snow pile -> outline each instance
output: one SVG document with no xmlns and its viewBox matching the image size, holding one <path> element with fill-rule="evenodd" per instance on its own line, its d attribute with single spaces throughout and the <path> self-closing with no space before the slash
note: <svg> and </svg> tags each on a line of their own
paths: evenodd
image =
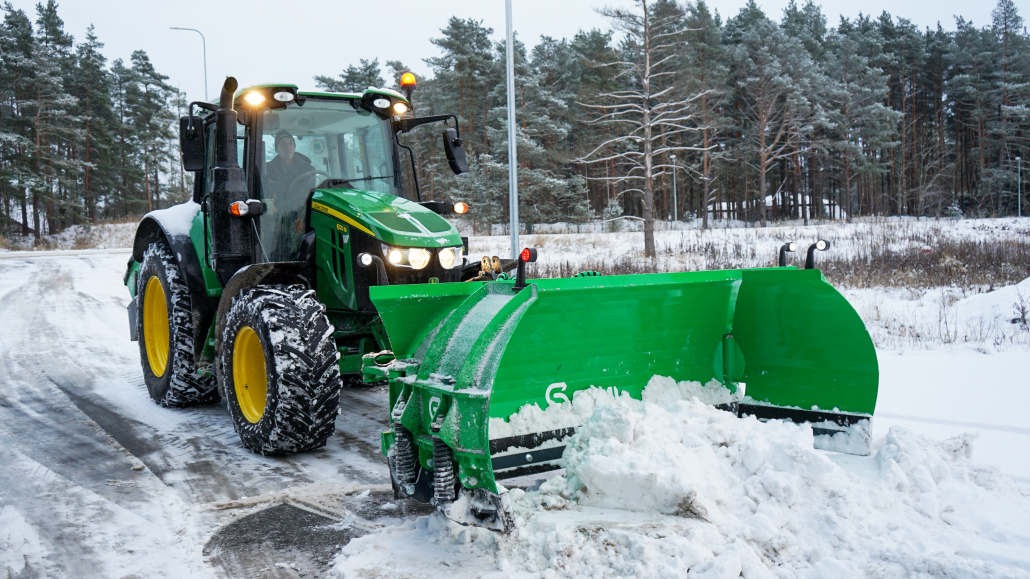
<svg viewBox="0 0 1030 579">
<path fill-rule="evenodd" d="M 742 419 L 697 401 L 650 395 L 643 402 L 622 397 L 596 409 L 571 440 L 565 451 L 566 475 L 552 478 L 534 492 L 510 491 L 521 528 L 517 539 L 454 524 L 439 514 L 352 541 L 336 560 L 335 577 L 432 576 L 446 569 L 449 576 L 511 576 L 525 571 L 527 577 L 836 577 L 987 576 L 1030 577 L 1030 488 L 1021 488 L 996 470 L 972 463 L 970 436 L 935 442 L 900 428 L 892 429 L 873 457 L 834 456 L 814 449 L 811 427 L 776 421 L 762 423 L 751 417 Z M 660 392 L 669 382 L 654 381 Z"/>
<path fill-rule="evenodd" d="M 1030 321 L 1030 277 L 1017 284 L 1003 287 L 987 293 L 974 295 L 954 303 L 958 324 L 965 326 L 976 325 L 984 323 L 997 324 L 1003 327 L 1013 324 L 1023 325 L 1025 321 Z"/>
<path fill-rule="evenodd" d="M 649 381 L 642 394 L 643 401 L 663 406 L 675 403 L 679 401 L 696 398 L 700 401 L 713 406 L 735 402 L 740 399 L 721 383 L 717 380 L 713 379 L 704 385 L 696 381 L 684 381 L 676 382 L 673 378 L 655 375 Z"/>
<path fill-rule="evenodd" d="M 605 389 L 592 387 L 572 393 L 572 401 L 550 405 L 542 410 L 535 404 L 527 404 L 506 419 L 490 418 L 489 429 L 491 440 L 537 432 L 543 432 L 582 425 L 593 415 L 596 409 L 619 400 L 632 400 L 631 394 L 612 388 Z M 690 400 L 695 397 L 702 402 L 713 405 L 730 403 L 737 400 L 733 393 L 716 380 L 711 380 L 706 386 L 696 381 L 684 381 L 678 382 L 671 378 L 655 375 L 649 381 L 643 392 L 643 400 L 657 404 L 666 404 L 681 400 Z M 564 393 L 567 387 L 566 383 L 557 383 L 548 388 L 548 397 L 557 401 L 568 400 L 568 396 Z"/>
<path fill-rule="evenodd" d="M 489 423 L 490 439 L 496 439 L 538 432 L 543 432 L 581 425 L 592 416 L 596 408 L 613 403 L 620 397 L 630 400 L 630 395 L 624 392 L 617 394 L 614 389 L 590 388 L 573 393 L 571 402 L 566 403 L 552 404 L 542 411 L 536 404 L 526 404 L 506 420 L 501 418 L 490 418 Z M 550 387 L 547 392 L 563 392 L 566 384 L 560 383 Z M 563 394 L 559 394 L 559 400 L 568 398 Z"/>
</svg>

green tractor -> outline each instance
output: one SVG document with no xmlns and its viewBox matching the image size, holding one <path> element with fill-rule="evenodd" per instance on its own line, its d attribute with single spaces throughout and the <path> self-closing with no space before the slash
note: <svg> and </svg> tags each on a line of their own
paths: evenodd
<svg viewBox="0 0 1030 579">
<path fill-rule="evenodd" d="M 464 241 L 442 216 L 454 212 L 455 204 L 405 199 L 403 148 L 397 136 L 422 124 L 450 121 L 454 116 L 413 117 L 408 98 L 390 89 L 368 89 L 363 94 L 300 93 L 294 85 L 269 85 L 237 90 L 235 79 L 227 79 L 218 104 L 194 103 L 179 125 L 183 167 L 195 175 L 193 196 L 190 202 L 146 214 L 138 228 L 124 280 L 133 299 L 128 308 L 132 338 L 139 341 L 144 378 L 152 398 L 162 406 L 179 407 L 214 402 L 225 396 L 236 429 L 246 447 L 264 454 L 294 453 L 323 446 L 333 432 L 342 381 L 361 379 L 362 355 L 390 349 L 388 336 L 369 297 L 370 286 L 460 281 L 464 271 L 478 270 L 478 264 L 464 268 Z M 467 171 L 456 123 L 444 131 L 444 146 L 455 173 Z M 204 116 L 193 114 L 195 106 L 205 110 Z"/>
<path fill-rule="evenodd" d="M 304 93 L 287 84 L 238 90 L 229 78 L 217 106 L 194 102 L 209 113 L 180 119 L 183 165 L 196 175 L 193 201 L 146 215 L 139 227 L 125 281 L 133 298 L 128 310 L 133 338 L 139 340 L 144 377 L 152 398 L 164 406 L 200 405 L 224 396 L 243 445 L 262 454 L 293 453 L 323 446 L 333 431 L 343 381 L 388 382 L 389 427 L 380 437 L 396 496 L 436 504 L 454 521 L 515 533 L 515 519 L 503 480 L 561 468 L 563 449 L 587 415 L 575 410 L 579 397 L 640 398 L 655 375 L 717 391 L 720 407 L 737 415 L 810 424 L 817 447 L 867 455 L 878 386 L 878 365 L 872 341 L 857 313 L 814 267 L 814 252 L 829 248 L 823 240 L 810 246 L 804 270 L 785 266 L 793 242 L 780 249 L 780 267 L 617 276 L 584 272 L 568 279 L 526 280 L 526 264 L 536 260 L 536 250 L 524 249 L 517 260 L 466 263 L 467 244 L 443 217 L 464 204 L 419 201 L 404 199 L 399 134 L 425 123 L 449 121 L 453 116 L 413 117 L 408 98 L 391 90 L 370 89 L 361 94 Z M 457 127 L 443 130 L 444 148 L 455 173 L 467 170 Z"/>
</svg>

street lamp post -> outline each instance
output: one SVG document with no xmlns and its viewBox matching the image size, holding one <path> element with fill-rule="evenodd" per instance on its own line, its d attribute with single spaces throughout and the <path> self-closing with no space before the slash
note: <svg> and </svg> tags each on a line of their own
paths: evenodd
<svg viewBox="0 0 1030 579">
<path fill-rule="evenodd" d="M 676 179 L 677 168 L 676 165 L 676 160 L 677 158 L 675 154 L 670 154 L 670 160 L 672 161 L 673 169 L 673 198 L 674 222 L 679 220 L 678 219 L 677 186 Z"/>
<path fill-rule="evenodd" d="M 1021 157 L 1016 157 L 1017 163 L 1017 215 L 1021 218 L 1021 201 L 1022 197 L 1021 182 Z"/>
<path fill-rule="evenodd" d="M 508 140 L 509 188 L 509 202 L 511 253 L 512 259 L 518 259 L 520 250 L 519 245 L 519 233 L 517 167 L 517 153 L 515 113 L 514 74 L 512 11 L 511 0 L 506 0 L 506 52 Z"/>
<path fill-rule="evenodd" d="M 170 29 L 175 30 L 194 31 L 201 35 L 203 48 L 204 70 L 204 83 L 205 87 L 204 100 L 208 100 L 208 79 L 206 61 L 206 39 L 202 33 L 198 30 L 190 28 L 174 27 L 170 27 Z"/>
</svg>

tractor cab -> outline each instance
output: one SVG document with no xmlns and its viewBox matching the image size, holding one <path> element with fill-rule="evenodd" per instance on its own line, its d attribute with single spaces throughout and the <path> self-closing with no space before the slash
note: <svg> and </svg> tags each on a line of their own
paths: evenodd
<svg viewBox="0 0 1030 579">
<path fill-rule="evenodd" d="M 266 210 L 259 218 L 260 241 L 269 261 L 289 261 L 306 231 L 306 209 L 312 189 L 324 182 L 326 188 L 341 188 L 404 197 L 403 171 L 395 144 L 391 115 L 382 115 L 360 106 L 361 99 L 307 95 L 282 103 L 273 99 L 258 99 L 260 89 L 246 89 L 239 100 L 243 142 L 240 163 L 247 177 L 248 191 L 265 203 Z M 396 101 L 406 108 L 406 103 L 398 97 Z"/>
<path fill-rule="evenodd" d="M 294 85 L 265 85 L 236 90 L 232 102 L 236 113 L 236 159 L 245 180 L 248 199 L 256 210 L 251 216 L 255 240 L 252 263 L 299 261 L 305 248 L 311 249 L 316 239 L 347 254 L 324 260 L 325 272 L 336 278 L 334 288 L 342 301 L 337 305 L 349 309 L 374 309 L 367 297 L 367 286 L 379 284 L 376 266 L 356 273 L 344 270 L 363 252 L 381 258 L 387 283 L 424 283 L 432 280 L 459 281 L 463 241 L 441 216 L 454 213 L 455 203 L 421 200 L 417 179 L 409 189 L 405 182 L 405 164 L 412 152 L 398 141 L 398 135 L 422 124 L 453 120 L 455 127 L 444 130 L 444 146 L 455 173 L 467 172 L 454 116 L 413 117 L 408 99 L 394 90 L 370 88 L 363 93 L 329 93 L 299 92 Z M 195 103 L 213 111 L 204 117 L 184 117 L 182 122 L 203 125 L 203 134 L 183 130 L 183 164 L 190 162 L 188 136 L 193 134 L 204 147 L 194 155 L 194 163 L 201 164 L 193 200 L 203 205 L 213 186 L 218 154 L 215 106 Z M 343 296 L 357 286 L 359 295 Z M 463 212 L 468 205 L 457 204 Z"/>
</svg>

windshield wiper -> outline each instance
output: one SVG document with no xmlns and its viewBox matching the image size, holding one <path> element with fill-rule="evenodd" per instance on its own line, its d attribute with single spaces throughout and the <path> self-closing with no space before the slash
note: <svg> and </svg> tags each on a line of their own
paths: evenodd
<svg viewBox="0 0 1030 579">
<path fill-rule="evenodd" d="M 376 179 L 392 179 L 394 175 L 388 175 L 384 176 L 372 176 L 357 178 L 346 179 L 340 178 L 330 178 L 325 180 L 318 185 L 315 189 L 336 188 L 341 188 L 345 187 L 352 188 L 352 183 L 355 182 Z"/>
</svg>

